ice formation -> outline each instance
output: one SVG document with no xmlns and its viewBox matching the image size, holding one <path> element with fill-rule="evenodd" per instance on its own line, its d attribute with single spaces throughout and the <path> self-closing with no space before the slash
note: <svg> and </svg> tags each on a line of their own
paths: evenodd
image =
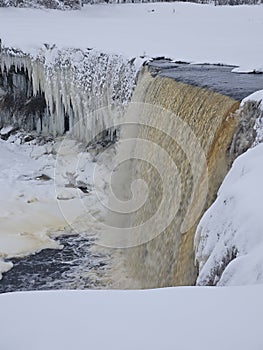
<svg viewBox="0 0 263 350">
<path fill-rule="evenodd" d="M 30 103 L 30 98 L 38 97 L 44 97 L 45 104 L 44 109 L 23 121 L 20 117 L 14 114 L 8 117 L 1 116 L 0 122 L 4 125 L 12 123 L 47 134 L 60 135 L 67 131 L 72 131 L 73 136 L 80 140 L 91 140 L 98 134 L 105 131 L 111 137 L 127 103 L 130 99 L 135 80 L 136 70 L 134 63 L 125 59 L 119 55 L 101 53 L 91 49 L 82 50 L 74 49 L 62 49 L 45 44 L 36 57 L 13 49 L 2 48 L 1 59 L 2 84 L 4 88 L 1 94 L 5 97 L 5 87 L 11 89 L 14 97 L 15 88 L 22 91 L 27 98 L 25 105 Z"/>
</svg>

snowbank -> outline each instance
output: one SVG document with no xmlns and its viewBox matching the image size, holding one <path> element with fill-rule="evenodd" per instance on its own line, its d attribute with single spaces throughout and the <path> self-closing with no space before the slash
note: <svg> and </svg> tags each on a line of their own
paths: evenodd
<svg viewBox="0 0 263 350">
<path fill-rule="evenodd" d="M 164 56 L 179 60 L 194 62 L 222 63 L 241 66 L 239 70 L 263 70 L 263 48 L 260 44 L 262 40 L 263 24 L 262 20 L 263 12 L 263 6 L 224 6 L 202 5 L 187 3 L 149 3 L 147 4 L 112 4 L 86 5 L 82 11 L 64 12 L 53 10 L 48 10 L 5 8 L 0 8 L 0 36 L 4 46 L 18 48 L 36 55 L 40 47 L 45 43 L 51 44 L 55 43 L 60 48 L 78 48 L 82 49 L 91 48 L 104 52 L 120 54 L 129 58 L 147 55 L 151 57 Z"/>
<path fill-rule="evenodd" d="M 263 276 L 262 272 L 263 260 L 262 252 L 263 250 L 263 234 L 262 229 L 263 225 L 262 206 L 263 190 L 261 184 L 261 180 L 263 176 L 263 144 L 260 144 L 239 157 L 234 163 L 232 168 L 223 183 L 219 191 L 217 200 L 205 214 L 199 224 L 197 229 L 196 242 L 197 247 L 196 258 L 200 265 L 200 272 L 197 283 L 203 285 L 209 284 L 230 285 L 238 285 L 256 283 L 263 283 Z"/>
<path fill-rule="evenodd" d="M 172 350 L 176 349 L 185 350 L 193 349 L 212 350 L 248 350 L 263 349 L 262 321 L 263 303 L 262 297 L 263 286 L 236 288 L 172 288 L 143 291 L 87 291 L 19 293 L 6 294 L 0 295 L 1 327 L 0 348 L 7 350 L 44 350 L 49 349 L 64 350 L 81 349 L 150 350 L 161 349 Z"/>
</svg>

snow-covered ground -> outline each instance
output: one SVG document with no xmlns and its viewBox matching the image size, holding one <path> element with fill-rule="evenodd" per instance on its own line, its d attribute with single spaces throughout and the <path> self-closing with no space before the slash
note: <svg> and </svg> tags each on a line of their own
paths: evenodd
<svg viewBox="0 0 263 350">
<path fill-rule="evenodd" d="M 4 46 L 18 48 L 33 54 L 37 54 L 37 49 L 45 43 L 52 44 L 54 43 L 60 47 L 91 48 L 104 52 L 118 53 L 130 58 L 145 55 L 152 57 L 159 56 L 164 56 L 179 60 L 193 62 L 223 63 L 240 66 L 242 70 L 263 70 L 263 46 L 261 45 L 263 28 L 263 6 L 219 6 L 184 3 L 149 3 L 147 4 L 114 4 L 87 5 L 80 11 L 61 12 L 56 10 L 46 10 L 7 8 L 0 8 L 0 37 Z"/>
<path fill-rule="evenodd" d="M 107 349 L 121 350 L 125 349 L 130 350 L 172 350 L 176 349 L 185 350 L 195 349 L 210 350 L 261 350 L 263 346 L 262 323 L 263 299 L 262 300 L 263 285 L 250 287 L 208 288 L 197 287 L 193 288 L 172 288 L 142 291 L 85 291 L 20 293 L 2 294 L 0 300 L 1 319 L 0 326 L 0 348 L 4 350 L 61 350 L 86 349 L 103 350 Z"/>
</svg>

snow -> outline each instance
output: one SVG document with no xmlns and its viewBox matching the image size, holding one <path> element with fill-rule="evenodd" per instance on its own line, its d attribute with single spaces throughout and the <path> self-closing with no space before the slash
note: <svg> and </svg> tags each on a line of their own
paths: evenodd
<svg viewBox="0 0 263 350">
<path fill-rule="evenodd" d="M 9 133 L 13 130 L 13 126 L 9 125 L 10 126 L 4 127 L 0 130 L 0 135 L 3 135 L 1 136 L 6 135 Z"/>
<path fill-rule="evenodd" d="M 219 6 L 184 3 L 148 3 L 146 4 L 109 4 L 87 5 L 80 11 L 61 12 L 56 10 L 48 10 L 5 8 L 0 8 L 0 36 L 5 47 L 15 47 L 36 56 L 44 43 L 55 44 L 60 48 L 92 48 L 103 52 L 119 54 L 129 58 L 143 56 L 155 57 L 160 55 L 179 60 L 192 62 L 221 63 L 240 66 L 239 71 L 263 70 L 263 49 L 261 43 L 263 28 L 263 6 Z"/>
<path fill-rule="evenodd" d="M 263 348 L 262 321 L 263 302 L 262 300 L 263 286 L 236 288 L 171 288 L 142 291 L 81 291 L 35 292 L 3 294 L 0 296 L 1 322 L 1 332 L 0 343 L 1 349 L 10 350 L 39 350 L 54 349 L 58 350 L 87 349 L 97 349 L 158 350 L 162 349 L 171 350 L 177 349 L 184 350 L 195 349 L 212 350 L 230 350 L 234 349 L 243 350 L 258 350 Z"/>
<path fill-rule="evenodd" d="M 259 90 L 248 96 L 242 100 L 241 106 L 244 105 L 245 102 L 250 101 L 260 101 L 260 105 L 263 111 L 263 90 Z"/>
<path fill-rule="evenodd" d="M 20 145 L 5 142 L 0 140 L 1 157 L 0 174 L 1 193 L 0 206 L 0 248 L 0 256 L 6 257 L 22 255 L 31 250 L 36 251 L 41 248 L 54 247 L 58 247 L 44 232 L 55 226 L 63 225 L 63 220 L 55 220 L 56 212 L 59 217 L 58 209 L 56 203 L 52 203 L 52 193 L 52 188 L 49 182 L 38 184 L 34 178 L 47 170 L 54 161 L 46 155 L 37 159 L 31 158 L 32 146 L 26 149 Z"/>
<path fill-rule="evenodd" d="M 262 116 L 256 120 L 256 122 L 254 128 L 256 131 L 256 138 L 254 142 L 253 146 L 255 146 L 263 141 L 263 113 Z M 249 101 L 258 101 L 260 109 L 263 111 L 263 90 L 259 90 L 252 94 L 247 97 L 242 101 L 241 106 L 246 102 Z"/>
<path fill-rule="evenodd" d="M 1 260 L 0 261 L 0 280 L 2 277 L 2 273 L 9 271 L 13 266 L 14 265 L 10 262 L 5 262 Z"/>
</svg>

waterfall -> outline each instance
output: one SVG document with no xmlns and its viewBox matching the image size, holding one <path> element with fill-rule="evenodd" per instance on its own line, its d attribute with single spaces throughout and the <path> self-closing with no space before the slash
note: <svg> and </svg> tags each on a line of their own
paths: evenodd
<svg viewBox="0 0 263 350">
<path fill-rule="evenodd" d="M 137 206 L 133 203 L 127 213 L 121 213 L 114 218 L 116 227 L 121 222 L 125 223 L 122 230 L 124 237 L 122 241 L 115 231 L 115 245 L 120 248 L 115 260 L 122 261 L 124 274 L 122 277 L 116 270 L 116 277 L 118 286 L 147 288 L 194 284 L 197 274 L 194 262 L 193 238 L 198 220 L 214 199 L 218 189 L 231 164 L 232 159 L 229 152 L 230 144 L 238 124 L 237 118 L 239 102 L 231 98 L 206 89 L 185 84 L 168 78 L 152 77 L 146 68 L 141 73 L 131 104 L 126 116 L 125 125 L 132 120 L 138 125 L 130 132 L 123 132 L 123 142 L 127 134 L 130 141 L 131 161 L 127 168 L 126 177 L 122 175 L 117 180 L 124 179 L 125 186 L 115 186 L 116 198 L 125 198 L 122 192 L 127 186 L 127 181 L 131 186 L 130 192 L 126 197 L 130 202 L 137 202 Z M 105 241 L 105 245 L 113 246 L 112 242 Z M 144 183 L 133 182 L 139 179 Z M 128 276 L 128 280 L 123 280 L 124 276 Z M 145 199 L 141 198 L 144 193 Z"/>
<path fill-rule="evenodd" d="M 62 50 L 45 45 L 35 57 L 14 50 L 3 48 L 1 52 L 0 93 L 0 127 L 12 124 L 26 130 L 34 130 L 43 134 L 62 135 L 66 132 L 86 144 L 99 135 L 112 139 L 116 130 L 120 130 L 120 138 L 116 145 L 116 157 L 111 159 L 115 166 L 109 177 L 107 190 L 108 202 L 107 215 L 98 232 L 100 246 L 108 247 L 114 258 L 111 278 L 115 286 L 125 288 L 147 288 L 194 284 L 197 276 L 194 260 L 194 233 L 201 216 L 214 200 L 219 187 L 239 149 L 232 141 L 238 129 L 239 101 L 219 93 L 161 76 L 153 76 L 147 66 L 141 68 L 134 91 L 137 70 L 133 60 L 129 61 L 117 55 L 105 54 L 88 49 L 84 51 L 73 49 Z M 83 231 L 87 229 L 86 217 L 81 224 Z"/>
</svg>

